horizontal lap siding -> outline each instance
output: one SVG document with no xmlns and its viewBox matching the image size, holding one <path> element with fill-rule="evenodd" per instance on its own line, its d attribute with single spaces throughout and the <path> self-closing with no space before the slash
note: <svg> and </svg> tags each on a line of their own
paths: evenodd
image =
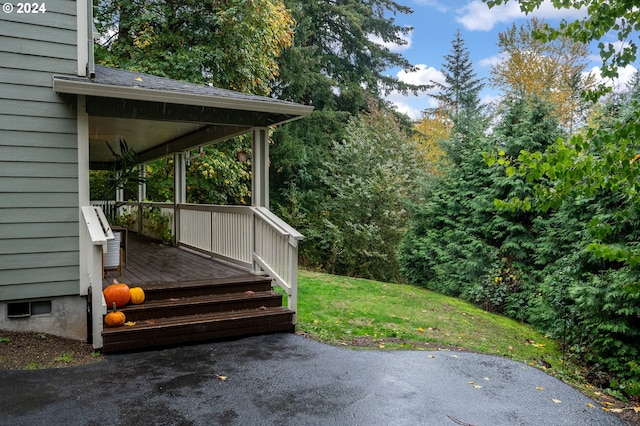
<svg viewBox="0 0 640 426">
<path fill-rule="evenodd" d="M 52 89 L 52 74 L 77 75 L 76 48 L 76 1 L 57 0 L 46 3 L 47 11 L 43 14 L 30 14 L 4 13 L 0 15 L 0 300 L 9 300 L 79 294 L 79 271 L 77 131 L 75 97 L 56 95 Z"/>
</svg>

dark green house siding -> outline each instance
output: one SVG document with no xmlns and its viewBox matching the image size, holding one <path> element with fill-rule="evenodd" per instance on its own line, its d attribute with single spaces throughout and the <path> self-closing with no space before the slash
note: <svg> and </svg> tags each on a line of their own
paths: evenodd
<svg viewBox="0 0 640 426">
<path fill-rule="evenodd" d="M 78 184 L 76 102 L 75 97 L 63 98 L 52 91 L 52 74 L 77 75 L 76 1 L 56 0 L 46 3 L 47 12 L 35 14 L 0 13 L 0 301 L 79 294 Z"/>
</svg>

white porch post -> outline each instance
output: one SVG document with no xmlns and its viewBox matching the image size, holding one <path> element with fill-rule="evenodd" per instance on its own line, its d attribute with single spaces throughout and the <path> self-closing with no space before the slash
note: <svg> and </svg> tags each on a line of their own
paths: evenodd
<svg viewBox="0 0 640 426">
<path fill-rule="evenodd" d="M 264 207 L 269 208 L 269 151 L 268 128 L 254 128 L 252 136 L 252 206 L 257 207 Z"/>
<path fill-rule="evenodd" d="M 138 187 L 138 201 L 139 203 L 144 202 L 147 196 L 147 190 L 146 181 L 140 181 Z M 146 169 L 144 164 L 140 164 L 139 166 L 138 164 L 138 173 L 141 180 L 145 178 L 146 176 Z"/>
<path fill-rule="evenodd" d="M 124 196 L 125 192 L 123 187 L 120 187 L 115 190 L 115 206 L 121 205 L 115 209 L 114 210 L 114 215 L 121 215 L 123 212 L 123 208 Z M 122 177 L 123 171 L 118 171 L 116 173 L 118 178 Z"/>
<path fill-rule="evenodd" d="M 79 263 L 80 295 L 87 296 L 87 302 L 91 308 L 91 337 L 93 347 L 97 349 L 102 347 L 103 316 L 106 312 L 102 295 L 102 245 L 94 246 L 87 225 L 86 218 L 83 211 L 83 207 L 87 209 L 90 204 L 89 171 L 89 117 L 86 111 L 86 97 L 79 94 L 78 99 L 77 126 L 78 137 L 78 170 L 79 222 Z"/>
<path fill-rule="evenodd" d="M 254 128 L 252 134 L 252 206 L 269 208 L 269 159 L 268 128 Z M 259 273 L 263 270 L 255 258 L 258 241 L 262 236 L 258 234 L 258 226 L 254 223 L 252 239 L 254 246 L 252 250 L 253 264 L 252 268 L 254 273 Z M 257 220 L 254 215 L 254 222 Z"/>
<path fill-rule="evenodd" d="M 180 223 L 179 204 L 186 204 L 186 152 L 178 152 L 174 154 L 174 244 L 178 245 L 180 238 Z"/>
</svg>

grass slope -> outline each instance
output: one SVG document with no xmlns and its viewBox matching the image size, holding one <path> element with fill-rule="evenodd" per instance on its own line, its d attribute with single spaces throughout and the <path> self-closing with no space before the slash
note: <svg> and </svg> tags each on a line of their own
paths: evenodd
<svg viewBox="0 0 640 426">
<path fill-rule="evenodd" d="M 389 348 L 441 348 L 472 351 L 509 357 L 519 361 L 540 364 L 541 359 L 555 367 L 562 362 L 562 354 L 558 342 L 537 332 L 527 325 L 499 315 L 492 314 L 463 301 L 410 285 L 391 284 L 369 280 L 304 271 L 299 272 L 298 320 L 297 329 L 315 339 L 329 343 L 353 346 L 369 346 Z"/>
</svg>

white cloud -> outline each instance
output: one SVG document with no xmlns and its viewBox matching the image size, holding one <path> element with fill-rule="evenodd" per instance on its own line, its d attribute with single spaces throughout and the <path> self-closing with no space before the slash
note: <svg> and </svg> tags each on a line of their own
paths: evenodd
<svg viewBox="0 0 640 426">
<path fill-rule="evenodd" d="M 422 111 L 414 108 L 410 106 L 406 103 L 399 101 L 393 101 L 393 105 L 398 112 L 405 114 L 413 120 L 419 119 L 422 115 Z"/>
<path fill-rule="evenodd" d="M 534 16 L 540 19 L 551 20 L 558 20 L 563 19 L 572 20 L 579 19 L 586 16 L 586 9 L 556 9 L 549 0 L 544 1 L 538 9 L 528 15 L 522 12 L 518 2 L 510 2 L 506 4 L 489 9 L 486 4 L 478 0 L 474 0 L 465 6 L 456 10 L 456 21 L 462 24 L 467 30 L 476 31 L 491 31 L 497 23 L 503 23 L 510 24 L 519 19 L 524 19 Z"/>
<path fill-rule="evenodd" d="M 578 9 L 572 8 L 564 8 L 560 9 L 556 8 L 550 0 L 546 0 L 541 4 L 540 8 L 530 14 L 540 19 L 551 20 L 558 20 L 565 19 L 569 21 L 580 19 L 587 16 L 587 8 L 582 8 Z"/>
<path fill-rule="evenodd" d="M 501 6 L 489 10 L 488 6 L 480 1 L 473 1 L 465 6 L 456 10 L 456 21 L 463 25 L 465 29 L 473 31 L 490 31 L 499 22 L 512 22 L 514 19 L 521 18 L 523 15 L 519 8 L 519 4 L 511 2 Z"/>
<path fill-rule="evenodd" d="M 432 89 L 425 92 L 421 92 L 418 96 L 412 95 L 403 95 L 394 91 L 385 98 L 394 105 L 397 111 L 404 113 L 414 120 L 420 118 L 424 109 L 435 107 L 437 105 L 435 100 L 428 93 L 435 93 L 438 89 Z M 396 77 L 402 82 L 415 85 L 432 84 L 432 80 L 443 84 L 444 78 L 440 71 L 424 64 L 417 64 L 418 71 L 409 73 L 403 70 L 397 72 Z"/>
<path fill-rule="evenodd" d="M 496 94 L 487 94 L 481 97 L 480 103 L 483 105 L 489 105 L 495 103 L 499 103 L 504 98 L 500 95 Z"/>
<path fill-rule="evenodd" d="M 424 64 L 419 64 L 415 66 L 418 70 L 414 72 L 407 72 L 403 70 L 399 71 L 396 76 L 400 81 L 410 84 L 420 85 L 423 84 L 431 84 L 431 81 L 444 82 L 444 78 L 441 72 L 434 67 L 430 67 Z"/>
<path fill-rule="evenodd" d="M 598 67 L 593 67 L 590 72 L 586 73 L 594 75 L 597 83 L 603 83 L 607 86 L 612 88 L 615 91 L 619 91 L 624 90 L 628 82 L 630 81 L 637 70 L 633 65 L 628 65 L 623 68 L 618 68 L 618 78 L 614 79 L 607 78 L 603 78 L 601 74 L 601 69 Z"/>
<path fill-rule="evenodd" d="M 506 54 L 502 53 L 501 54 L 495 55 L 482 59 L 478 61 L 478 65 L 482 67 L 486 67 L 489 68 L 494 66 L 504 61 Z"/>
</svg>

